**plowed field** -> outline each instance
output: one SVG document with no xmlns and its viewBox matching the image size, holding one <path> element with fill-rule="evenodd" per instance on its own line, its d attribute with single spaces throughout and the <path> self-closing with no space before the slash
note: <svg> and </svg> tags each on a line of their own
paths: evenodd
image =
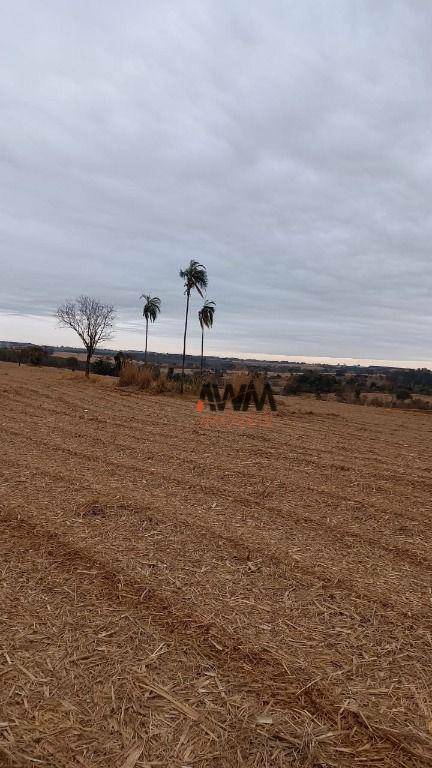
<svg viewBox="0 0 432 768">
<path fill-rule="evenodd" d="M 424 767 L 432 765 L 432 477 L 432 419 L 431 415 L 287 398 L 276 413 L 253 425 L 199 415 L 192 400 L 118 390 L 108 378 L 85 382 L 83 375 L 2 363 L 0 367 L 1 477 L 0 585 L 0 765 L 105 768 L 192 767 L 201 768 L 309 766 Z"/>
</svg>

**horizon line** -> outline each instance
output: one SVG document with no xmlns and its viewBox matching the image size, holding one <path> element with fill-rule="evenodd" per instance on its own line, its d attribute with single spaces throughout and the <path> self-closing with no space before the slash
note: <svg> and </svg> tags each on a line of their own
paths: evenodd
<svg viewBox="0 0 432 768">
<path fill-rule="evenodd" d="M 364 367 L 380 367 L 416 369 L 426 368 L 432 370 L 432 360 L 399 360 L 378 358 L 346 357 L 329 355 L 325 356 L 294 356 L 270 354 L 266 355 L 260 353 L 230 354 L 222 354 L 208 353 L 204 358 L 229 359 L 247 362 L 280 363 L 308 363 L 314 365 L 355 366 Z M 40 344 L 36 343 L 3 339 L 1 342 L 12 344 L 34 344 L 34 346 L 45 346 L 60 349 L 81 349 L 85 352 L 85 348 L 78 345 L 66 344 Z M 155 350 L 148 350 L 149 354 L 181 356 L 180 352 L 163 352 Z M 144 350 L 137 348 L 130 347 L 121 351 L 140 353 L 144 355 Z M 113 347 L 99 347 L 100 351 L 117 349 Z M 200 357 L 196 354 L 187 353 L 186 357 Z"/>
</svg>

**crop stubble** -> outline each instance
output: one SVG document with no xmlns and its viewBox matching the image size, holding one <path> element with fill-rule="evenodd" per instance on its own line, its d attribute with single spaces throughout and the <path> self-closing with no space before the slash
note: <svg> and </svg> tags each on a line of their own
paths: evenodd
<svg viewBox="0 0 432 768">
<path fill-rule="evenodd" d="M 428 766 L 432 760 L 431 653 L 431 417 L 427 414 L 396 412 L 294 398 L 286 399 L 268 427 L 204 427 L 190 400 L 120 392 L 106 378 L 87 383 L 80 374 L 0 364 L 0 387 L 3 461 L 1 467 L 0 764 L 58 766 L 222 766 Z"/>
</svg>

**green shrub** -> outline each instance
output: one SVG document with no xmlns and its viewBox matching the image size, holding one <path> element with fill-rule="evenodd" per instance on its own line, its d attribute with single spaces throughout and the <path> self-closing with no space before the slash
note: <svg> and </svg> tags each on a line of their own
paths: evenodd
<svg viewBox="0 0 432 768">
<path fill-rule="evenodd" d="M 101 357 L 94 362 L 92 364 L 91 368 L 93 373 L 106 376 L 115 376 L 116 367 L 107 358 Z"/>
</svg>

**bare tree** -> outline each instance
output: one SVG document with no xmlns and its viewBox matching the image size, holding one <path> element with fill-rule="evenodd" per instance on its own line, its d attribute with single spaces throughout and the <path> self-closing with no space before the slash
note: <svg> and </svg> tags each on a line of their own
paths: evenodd
<svg viewBox="0 0 432 768">
<path fill-rule="evenodd" d="M 63 326 L 69 327 L 75 331 L 83 343 L 87 352 L 85 375 L 89 376 L 91 358 L 99 343 L 108 340 L 112 337 L 115 312 L 112 305 L 102 303 L 96 299 L 82 295 L 74 301 L 66 302 L 57 309 L 57 316 L 59 323 Z"/>
</svg>

